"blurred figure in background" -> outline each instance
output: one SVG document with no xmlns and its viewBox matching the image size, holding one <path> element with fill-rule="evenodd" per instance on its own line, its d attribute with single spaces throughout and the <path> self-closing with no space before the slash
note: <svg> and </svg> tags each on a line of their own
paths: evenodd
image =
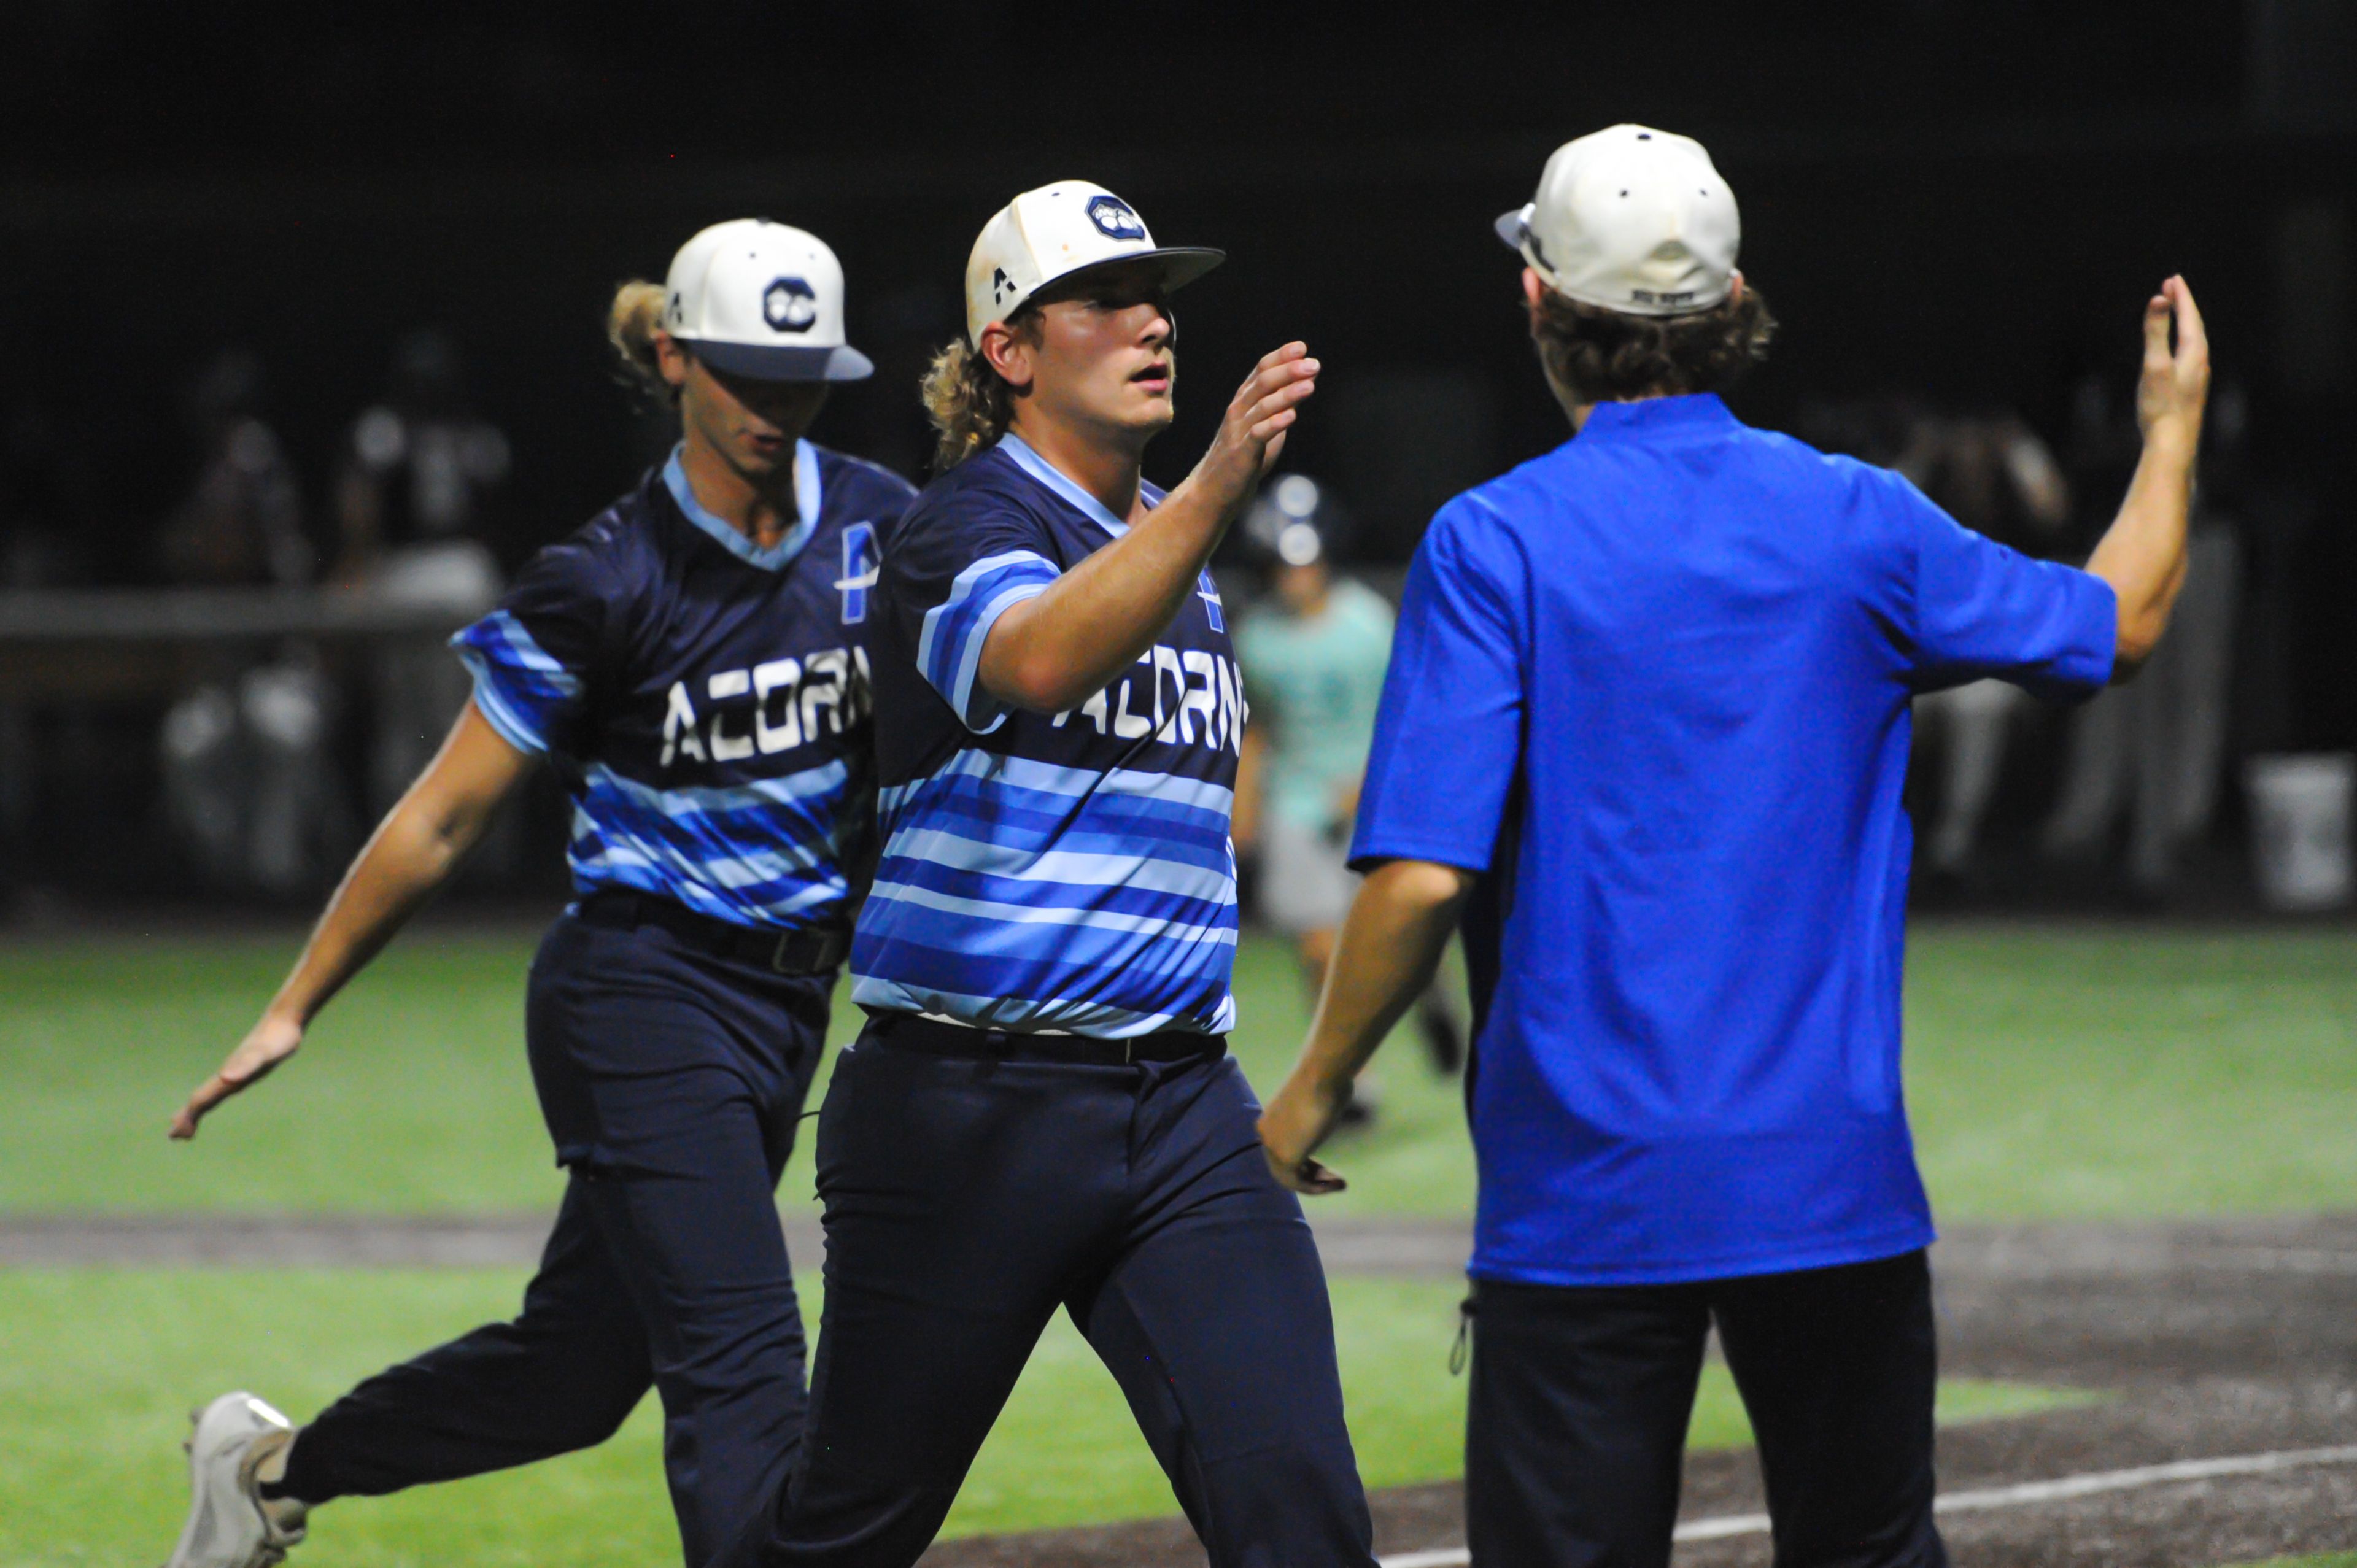
<svg viewBox="0 0 2357 1568">
<path fill-rule="evenodd" d="M 326 750 L 333 718 L 331 696 L 313 648 L 289 643 L 265 662 L 241 667 L 228 655 L 165 716 L 161 741 L 166 807 L 176 833 L 203 875 L 217 885 L 285 897 L 311 889 L 325 877 L 350 838 L 349 814 L 331 776 Z M 278 436 L 263 417 L 264 368 L 251 350 L 237 347 L 221 352 L 191 385 L 187 406 L 201 456 L 191 491 L 163 528 L 158 552 L 165 575 L 176 585 L 213 588 L 292 587 L 308 583 L 316 574 L 317 553 L 304 531 L 299 487 Z"/>
<path fill-rule="evenodd" d="M 1905 445 L 1890 463 L 1946 512 L 1970 529 L 2034 558 L 2052 558 L 2066 546 L 2072 516 L 2070 487 L 2051 451 L 2018 414 L 2003 411 L 1962 416 L 1923 415 L 1912 420 Z M 1941 757 L 1936 817 L 1925 844 L 1926 866 L 1933 876 L 1953 882 L 1972 880 L 1983 824 L 1999 778 L 2010 729 L 2033 701 L 2019 687 L 1993 677 L 1921 695 L 1913 701 L 1917 744 L 1935 746 Z M 2111 496 L 2126 487 L 2125 480 L 2093 493 Z M 2136 447 L 2131 424 L 2131 468 Z"/>
<path fill-rule="evenodd" d="M 1266 485 L 1245 518 L 1244 538 L 1268 566 L 1270 591 L 1244 616 L 1234 639 L 1252 711 L 1239 768 L 1233 833 L 1240 854 L 1258 854 L 1258 913 L 1268 925 L 1290 937 L 1313 998 L 1323 983 L 1336 933 L 1360 880 L 1347 866 L 1347 852 L 1389 658 L 1394 618 L 1389 603 L 1365 585 L 1335 570 L 1334 558 L 1347 538 L 1347 520 L 1329 492 L 1307 476 L 1290 473 Z M 1451 1002 L 1437 983 L 1424 993 L 1415 1015 L 1421 1036 L 1437 1070 L 1450 1075 L 1462 1066 L 1464 1032 Z M 1372 1096 L 1355 1098 L 1345 1121 L 1363 1122 L 1371 1114 Z"/>
<path fill-rule="evenodd" d="M 496 496 L 511 466 L 509 442 L 497 426 L 473 414 L 457 348 L 446 333 L 430 328 L 407 334 L 395 348 L 384 398 L 356 419 L 336 477 L 337 580 L 401 604 L 447 608 L 456 625 L 487 612 L 499 596 L 503 576 L 485 541 Z M 380 646 L 371 655 L 371 679 L 374 722 L 368 763 L 368 809 L 374 815 L 389 809 L 428 762 L 469 696 L 468 673 L 432 639 Z M 503 844 L 487 847 L 487 859 L 504 861 Z"/>
<path fill-rule="evenodd" d="M 190 383 L 187 415 L 200 453 L 199 471 L 189 493 L 163 528 L 160 553 L 165 576 L 175 585 L 210 586 L 286 586 L 307 583 L 316 575 L 317 552 L 304 530 L 299 486 L 280 438 L 261 415 L 265 385 L 263 365 L 252 350 L 240 347 L 223 350 Z"/>
<path fill-rule="evenodd" d="M 2074 716 L 2060 796 L 2042 833 L 2041 850 L 2050 859 L 2088 864 L 2104 860 L 2123 813 L 2128 824 L 2123 876 L 2127 891 L 2141 901 L 2165 898 L 2178 880 L 2185 848 L 2204 836 L 2214 815 L 2224 759 L 2228 695 L 2243 577 L 2240 512 L 2246 496 L 2249 402 L 2244 387 L 2228 381 L 2215 393 L 2200 464 L 2186 569 L 2171 631 L 2132 684 L 2106 690 Z M 2099 376 L 2089 376 L 2073 397 L 2072 466 L 2098 486 L 2132 468 L 2137 443 L 2132 405 Z"/>
</svg>

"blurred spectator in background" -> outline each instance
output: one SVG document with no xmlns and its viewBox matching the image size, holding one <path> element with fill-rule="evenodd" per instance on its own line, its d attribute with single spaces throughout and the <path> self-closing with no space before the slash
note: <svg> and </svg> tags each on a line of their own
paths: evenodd
<svg viewBox="0 0 2357 1568">
<path fill-rule="evenodd" d="M 2090 864 L 2104 859 L 2123 813 L 2129 822 L 2123 877 L 2129 893 L 2146 901 L 2164 897 L 2177 883 L 2185 847 L 2204 836 L 2214 814 L 2224 762 L 2228 695 L 2243 574 L 2240 514 L 2247 498 L 2248 396 L 2242 386 L 2226 381 L 2213 396 L 2197 480 L 2185 577 L 2170 630 L 2132 683 L 2107 689 L 2074 715 L 2060 796 L 2042 833 L 2041 849 L 2050 858 Z M 2134 467 L 2138 445 L 2132 402 L 2099 376 L 2089 376 L 2074 393 L 2070 456 L 2082 496 L 2116 494 Z M 2089 519 L 2082 526 L 2092 535 L 2104 520 Z"/>
<path fill-rule="evenodd" d="M 303 530 L 299 487 L 280 439 L 260 414 L 264 388 L 263 366 L 253 351 L 240 348 L 224 350 L 192 381 L 188 399 L 188 419 L 200 451 L 199 473 L 189 493 L 167 523 L 161 538 L 161 564 L 167 580 L 182 585 L 224 586 L 293 585 L 309 582 L 316 574 L 317 552 Z"/>
<path fill-rule="evenodd" d="M 2035 558 L 2051 558 L 2065 552 L 2070 542 L 2071 489 L 2052 452 L 2017 413 L 2000 411 L 1962 415 L 1920 415 L 1911 421 L 1903 446 L 1889 463 L 1963 525 Z M 1917 746 L 1934 748 L 1940 758 L 1933 824 L 1924 844 L 1925 865 L 1933 877 L 1957 883 L 1973 880 L 1983 823 L 1996 787 L 2011 729 L 2034 703 L 2023 690 L 2002 680 L 1986 679 L 1920 695 L 1913 703 Z M 2107 497 L 2125 492 L 2125 480 L 2092 493 Z M 2132 467 L 2136 431 L 2128 430 Z"/>
<path fill-rule="evenodd" d="M 1251 709 L 1239 770 L 1232 832 L 1240 853 L 1258 854 L 1258 912 L 1265 923 L 1292 939 L 1312 996 L 1322 987 L 1336 934 L 1361 878 L 1348 869 L 1348 849 L 1389 657 L 1394 619 L 1390 603 L 1362 583 L 1336 572 L 1333 560 L 1347 533 L 1346 517 L 1329 492 L 1308 476 L 1291 473 L 1266 485 L 1244 520 L 1243 538 L 1268 570 L 1270 591 L 1243 617 L 1234 637 Z M 1453 1073 L 1462 1066 L 1464 1034 L 1453 1004 L 1436 982 L 1419 1002 L 1415 1018 L 1430 1058 L 1439 1072 Z M 1357 1099 L 1345 1122 L 1364 1122 L 1372 1112 L 1372 1097 Z"/>
<path fill-rule="evenodd" d="M 401 604 L 446 608 L 457 625 L 486 614 L 500 596 L 502 575 L 486 542 L 497 492 L 509 476 L 510 445 L 499 428 L 472 413 L 457 348 L 445 332 L 429 328 L 410 332 L 395 348 L 384 398 L 355 420 L 335 481 L 339 581 Z M 368 811 L 372 817 L 388 810 L 428 763 L 470 694 L 467 671 L 433 639 L 382 646 L 371 656 L 371 683 L 374 722 L 368 758 Z M 486 851 L 493 860 L 504 858 L 498 844 Z"/>
<path fill-rule="evenodd" d="M 332 703 L 313 648 L 289 643 L 266 661 L 242 668 L 227 655 L 167 714 L 161 737 L 166 808 L 176 832 L 201 872 L 214 884 L 284 897 L 309 890 L 338 863 L 350 817 L 327 762 Z M 191 492 L 163 527 L 158 552 L 166 576 L 176 585 L 209 588 L 298 586 L 314 578 L 317 553 L 304 531 L 299 489 L 280 440 L 262 417 L 264 381 L 261 361 L 249 350 L 235 348 L 221 354 L 192 383 L 187 407 L 201 456 Z"/>
</svg>

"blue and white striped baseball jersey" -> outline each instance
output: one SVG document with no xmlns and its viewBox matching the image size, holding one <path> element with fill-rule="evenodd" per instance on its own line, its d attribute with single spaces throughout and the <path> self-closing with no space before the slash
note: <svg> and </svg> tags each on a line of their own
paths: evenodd
<svg viewBox="0 0 2357 1568">
<path fill-rule="evenodd" d="M 475 675 L 475 703 L 511 744 L 551 757 L 575 800 L 569 858 L 577 892 L 617 886 L 667 897 L 700 913 L 748 927 L 789 929 L 844 920 L 873 845 L 870 657 L 871 595 L 880 533 L 897 521 L 915 490 L 896 474 L 803 442 L 795 455 L 798 524 L 775 546 L 763 550 L 696 503 L 677 456 L 572 537 L 540 552 L 496 610 L 451 639 Z"/>
<path fill-rule="evenodd" d="M 1012 435 L 928 487 L 891 538 L 882 567 L 875 647 L 882 855 L 852 947 L 853 999 L 866 1007 L 925 1013 L 980 1026 L 1120 1038 L 1166 1029 L 1216 1034 L 1231 1029 L 1237 911 L 1230 816 L 1245 709 L 1217 590 L 1210 576 L 1132 671 L 1072 712 L 1050 715 L 1005 709 L 976 681 L 982 644 L 998 617 L 1125 532 L 1122 521 Z"/>
</svg>

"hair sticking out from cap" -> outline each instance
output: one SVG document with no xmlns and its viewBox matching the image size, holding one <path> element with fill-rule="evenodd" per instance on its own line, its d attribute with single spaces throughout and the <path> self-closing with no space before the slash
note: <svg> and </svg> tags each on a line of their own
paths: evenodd
<svg viewBox="0 0 2357 1568">
<path fill-rule="evenodd" d="M 676 404 L 678 392 L 662 379 L 654 338 L 662 325 L 667 299 L 664 287 L 644 280 L 632 280 L 619 285 L 608 306 L 607 336 L 619 360 L 619 378 L 636 392 L 667 404 Z"/>
</svg>

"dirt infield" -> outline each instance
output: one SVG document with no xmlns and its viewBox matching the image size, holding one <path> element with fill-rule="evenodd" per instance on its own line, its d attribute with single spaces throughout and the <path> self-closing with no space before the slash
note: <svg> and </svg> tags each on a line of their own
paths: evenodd
<svg viewBox="0 0 2357 1568">
<path fill-rule="evenodd" d="M 2357 1444 L 2357 1217 L 2159 1226 L 1957 1228 L 1934 1253 L 1946 1372 L 2104 1390 L 2112 1397 L 2090 1407 L 1950 1429 L 1941 1438 L 1942 1490 L 1946 1494 L 2196 1458 Z M 2186 1568 L 2357 1546 L 2357 1463 L 2346 1459 L 2250 1475 L 2142 1485 L 2072 1498 L 1949 1513 L 1943 1530 L 1964 1568 Z M 1183 1524 L 1155 1523 L 942 1544 L 925 1558 L 928 1568 L 1158 1568 L 1204 1561 Z M 1462 1545 L 1461 1491 L 1455 1484 L 1397 1489 L 1374 1496 L 1379 1551 L 1395 1557 Z M 1756 1513 L 1764 1507 L 1755 1459 L 1747 1451 L 1691 1456 L 1681 1519 L 1689 1523 Z M 1768 1538 L 1749 1534 L 1679 1546 L 1676 1562 L 1697 1568 L 1769 1563 Z"/>
<path fill-rule="evenodd" d="M 1952 1428 L 1941 1439 L 1943 1496 L 2213 1457 L 2246 1456 L 2357 1445 L 2357 1216 L 2153 1225 L 1955 1227 L 1934 1253 L 1945 1372 L 2104 1391 L 2109 1397 L 2092 1406 Z M 2079 1496 L 2006 1501 L 1947 1514 L 1943 1525 L 1957 1561 L 1969 1568 L 2186 1568 L 2357 1547 L 2357 1456 L 2319 1458 L 2263 1473 L 2157 1480 L 2131 1476 Z M 531 1262 L 546 1231 L 544 1215 L 454 1220 L 266 1218 L 0 1219 L 0 1266 L 474 1266 Z M 1204 1561 L 1185 1525 L 1173 1520 L 946 1542 L 926 1556 L 928 1568 L 1159 1568 Z M 1683 1520 L 1741 1531 L 1680 1546 L 1676 1562 L 1695 1568 L 1769 1563 L 1768 1538 L 1739 1520 L 1765 1506 L 1751 1455 L 1720 1452 L 1689 1458 Z M 1319 1226 L 1320 1246 L 1333 1272 L 1448 1278 L 1461 1266 L 1466 1237 L 1455 1225 L 1334 1220 Z M 1374 1496 L 1379 1551 L 1443 1568 L 1464 1541 L 1459 1487 L 1449 1484 L 1393 1489 Z M 788 1214 L 789 1243 L 808 1262 L 820 1255 L 811 1217 Z"/>
</svg>

